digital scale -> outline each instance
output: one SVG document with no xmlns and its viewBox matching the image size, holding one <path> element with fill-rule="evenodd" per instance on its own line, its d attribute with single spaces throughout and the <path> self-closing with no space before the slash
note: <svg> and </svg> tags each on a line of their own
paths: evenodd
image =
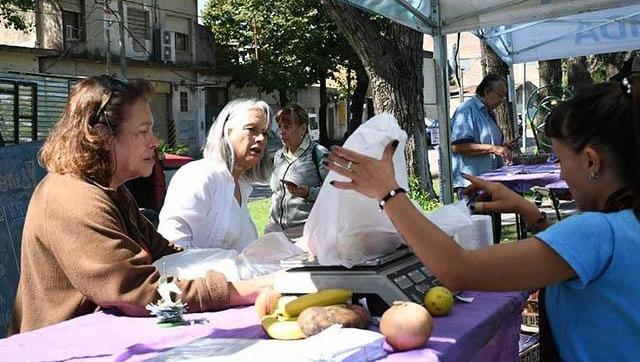
<svg viewBox="0 0 640 362">
<path fill-rule="evenodd" d="M 287 269 L 276 277 L 274 288 L 283 294 L 302 294 L 315 292 L 319 290 L 331 288 L 343 288 L 352 290 L 356 301 L 366 296 L 367 306 L 373 315 L 381 315 L 395 300 L 411 301 L 422 304 L 424 295 L 431 287 L 440 285 L 436 278 L 413 254 L 407 247 L 401 247 L 392 253 L 384 256 L 372 259 L 351 268 L 339 266 L 325 266 L 321 265 L 307 253 L 294 256 L 281 261 L 281 266 Z"/>
</svg>

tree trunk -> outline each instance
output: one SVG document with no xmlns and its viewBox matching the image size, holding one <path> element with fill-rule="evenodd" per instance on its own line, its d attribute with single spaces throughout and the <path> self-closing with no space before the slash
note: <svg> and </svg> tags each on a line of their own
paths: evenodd
<svg viewBox="0 0 640 362">
<path fill-rule="evenodd" d="M 361 126 L 362 121 L 364 106 L 369 85 L 369 79 L 364 68 L 356 70 L 356 86 L 352 95 L 349 109 L 350 111 L 350 117 L 348 123 L 348 134 L 353 133 L 357 127 Z"/>
<path fill-rule="evenodd" d="M 373 100 L 371 97 L 367 97 L 366 100 L 367 110 L 366 121 L 374 116 L 375 116 L 375 111 L 374 107 Z"/>
<path fill-rule="evenodd" d="M 372 85 L 374 107 L 377 113 L 387 112 L 393 115 L 408 135 L 406 153 L 409 175 L 419 179 L 422 187 L 428 194 L 435 198 L 428 164 L 423 102 L 422 49 L 423 34 L 399 24 L 380 19 L 375 19 L 354 7 L 344 5 L 338 0 L 321 0 L 328 14 L 345 36 L 362 61 Z"/>
<path fill-rule="evenodd" d="M 560 86 L 562 83 L 562 63 L 560 59 L 553 59 L 555 60 L 538 61 L 539 69 L 540 88 L 549 85 L 556 85 Z M 548 88 L 544 88 L 539 93 L 539 99 L 542 99 L 547 96 L 551 94 Z M 558 87 L 554 87 L 554 89 L 561 89 Z"/>
<path fill-rule="evenodd" d="M 319 76 L 319 86 L 320 105 L 318 115 L 318 119 L 320 139 L 320 143 L 325 146 L 329 146 L 329 141 L 327 119 L 327 97 L 326 78 L 327 70 L 321 70 Z"/>
<path fill-rule="evenodd" d="M 586 86 L 593 84 L 593 82 L 588 70 L 588 61 L 586 56 L 582 56 L 578 57 L 573 57 L 568 59 L 568 67 L 567 65 L 568 73 L 568 83 L 574 94 Z"/>
<path fill-rule="evenodd" d="M 605 64 L 606 80 L 615 75 L 621 70 L 625 61 L 629 57 L 629 52 L 623 51 L 624 52 L 609 53 L 605 58 Z"/>
<path fill-rule="evenodd" d="M 483 73 L 483 77 L 489 74 L 495 74 L 503 78 L 506 83 L 509 72 L 509 68 L 485 42 L 481 40 L 481 62 Z M 503 133 L 505 142 L 509 140 L 514 139 L 516 134 L 513 119 L 514 121 L 513 108 L 511 103 L 506 98 L 503 103 L 494 110 L 497 122 Z"/>
</svg>

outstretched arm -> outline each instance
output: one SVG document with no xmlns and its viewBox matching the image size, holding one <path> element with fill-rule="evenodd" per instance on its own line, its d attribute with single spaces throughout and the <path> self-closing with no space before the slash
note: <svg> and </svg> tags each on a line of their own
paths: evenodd
<svg viewBox="0 0 640 362">
<path fill-rule="evenodd" d="M 503 290 L 530 289 L 572 278 L 576 274 L 563 259 L 545 244 L 536 238 L 532 238 L 516 243 L 502 244 L 475 251 L 465 251 L 453 239 L 424 217 L 413 205 L 405 194 L 398 194 L 385 204 L 384 210 L 405 240 L 417 256 L 438 278 L 442 283 L 452 289 Z M 347 182 L 334 181 L 333 185 L 338 188 L 355 190 L 365 195 L 381 200 L 389 191 L 399 187 L 394 176 L 392 157 L 397 141 L 387 147 L 381 160 L 371 158 L 340 147 L 334 148 L 329 158 L 328 168 L 351 179 Z M 350 161 L 352 168 L 346 168 Z"/>
</svg>

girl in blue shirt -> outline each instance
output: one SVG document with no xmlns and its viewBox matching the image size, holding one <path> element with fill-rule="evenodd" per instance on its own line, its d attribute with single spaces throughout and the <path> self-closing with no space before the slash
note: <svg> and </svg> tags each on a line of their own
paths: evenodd
<svg viewBox="0 0 640 362">
<path fill-rule="evenodd" d="M 379 200 L 380 204 L 414 252 L 444 285 L 454 290 L 529 290 L 547 286 L 544 305 L 558 359 L 566 361 L 634 361 L 640 353 L 640 285 L 640 76 L 634 75 L 622 81 L 599 84 L 583 90 L 574 98 L 556 107 L 547 122 L 546 129 L 566 181 L 581 213 L 549 227 L 545 216 L 535 206 L 501 184 L 488 182 L 471 176 L 466 177 L 472 184 L 465 192 L 481 192 L 488 197 L 486 201 L 475 203 L 475 210 L 490 212 L 518 212 L 532 231 L 542 231 L 535 236 L 516 243 L 499 244 L 475 251 L 465 251 L 448 235 L 431 223 L 415 208 L 395 180 L 392 157 L 397 141 L 388 146 L 381 160 L 370 158 L 340 147 L 335 147 L 329 157 L 328 168 L 352 179 L 347 182 L 332 182 L 339 189 L 352 189 Z"/>
</svg>

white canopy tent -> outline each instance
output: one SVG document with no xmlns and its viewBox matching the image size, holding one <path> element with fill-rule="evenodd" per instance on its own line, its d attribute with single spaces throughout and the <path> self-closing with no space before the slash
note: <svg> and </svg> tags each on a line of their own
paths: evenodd
<svg viewBox="0 0 640 362">
<path fill-rule="evenodd" d="M 534 22 L 606 9 L 635 5 L 638 0 L 465 0 L 341 0 L 349 4 L 380 15 L 417 30 L 434 36 L 434 57 L 436 61 L 436 95 L 438 106 L 438 117 L 440 121 L 441 173 L 443 202 L 452 203 L 449 111 L 448 84 L 446 44 L 446 34 L 508 25 Z"/>
<path fill-rule="evenodd" d="M 564 58 L 568 57 L 640 49 L 640 5 L 622 7 L 596 11 L 552 19 L 538 21 L 515 25 L 508 25 L 492 28 L 484 29 L 482 37 L 507 64 L 523 63 L 533 61 Z"/>
</svg>

